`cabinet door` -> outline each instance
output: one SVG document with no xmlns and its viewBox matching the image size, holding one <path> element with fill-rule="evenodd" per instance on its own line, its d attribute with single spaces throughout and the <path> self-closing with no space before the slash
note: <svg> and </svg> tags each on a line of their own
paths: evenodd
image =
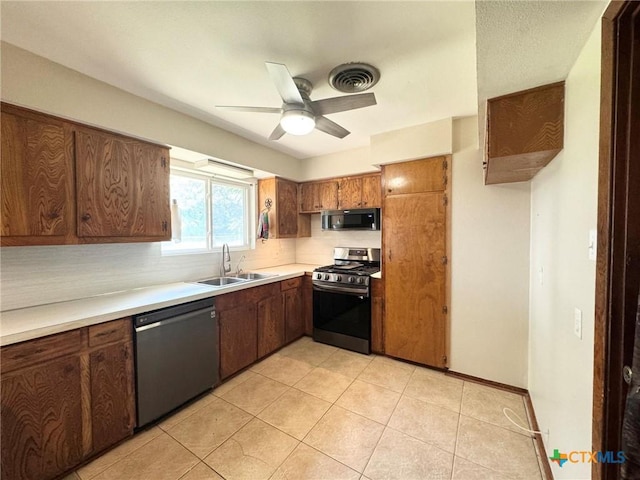
<svg viewBox="0 0 640 480">
<path fill-rule="evenodd" d="M 340 179 L 338 189 L 338 209 L 362 208 L 362 177 L 348 177 L 346 178 Z"/>
<path fill-rule="evenodd" d="M 362 178 L 362 208 L 376 208 L 382 206 L 381 187 L 381 175 L 374 175 L 366 176 Z"/>
<path fill-rule="evenodd" d="M 385 304 L 384 329 L 385 353 L 392 356 L 436 367 L 446 367 L 446 318 L 443 308 L 446 304 L 446 271 L 443 259 L 446 254 L 445 248 L 446 218 L 443 192 L 417 194 L 386 196 L 383 207 L 385 227 L 383 231 Z"/>
<path fill-rule="evenodd" d="M 170 222 L 168 184 L 169 178 L 167 157 L 160 153 L 163 149 L 149 145 L 142 145 L 135 141 L 127 138 L 87 129 L 78 129 L 76 133 L 76 173 L 77 195 L 77 233 L 79 237 L 158 237 L 158 240 L 170 238 Z"/>
<path fill-rule="evenodd" d="M 140 236 L 146 236 L 159 237 L 167 240 L 171 240 L 170 192 L 169 149 L 155 145 L 140 143 L 134 144 L 135 162 L 139 169 L 137 175 L 141 180 L 138 186 L 138 195 L 142 200 L 142 220 L 143 224 L 140 230 Z"/>
<path fill-rule="evenodd" d="M 311 275 L 307 274 L 302 278 L 302 305 L 304 325 L 304 333 L 310 337 L 313 333 L 313 298 L 312 279 Z"/>
<path fill-rule="evenodd" d="M 338 181 L 327 181 L 325 182 L 321 182 L 317 184 L 316 198 L 317 202 L 317 211 L 328 210 L 334 210 L 338 208 Z"/>
<path fill-rule="evenodd" d="M 135 400 L 134 396 L 133 347 L 132 342 L 122 342 L 103 347 L 90 353 L 89 358 L 90 371 L 92 443 L 92 452 L 98 452 L 115 444 L 128 436 L 132 435 L 135 422 Z"/>
<path fill-rule="evenodd" d="M 276 295 L 264 299 L 257 303 L 258 337 L 258 358 L 265 356 L 281 347 L 285 342 L 285 327 L 282 307 L 282 303 L 280 295 Z"/>
<path fill-rule="evenodd" d="M 288 343 L 300 337 L 304 334 L 304 320 L 302 315 L 301 288 L 295 288 L 293 289 L 289 289 L 282 292 L 282 299 L 285 321 L 285 341 Z"/>
<path fill-rule="evenodd" d="M 278 228 L 277 231 L 279 238 L 296 238 L 298 229 L 298 220 L 297 197 L 298 197 L 297 186 L 295 183 L 277 178 L 276 188 L 277 192 L 276 199 Z"/>
<path fill-rule="evenodd" d="M 71 153 L 65 150 L 68 144 L 65 127 L 62 122 L 43 116 L 41 120 L 35 115 L 22 116 L 4 107 L 1 116 L 2 137 L 1 142 L 1 215 L 0 234 L 3 238 L 3 244 L 15 245 L 64 243 L 66 235 L 71 234 L 73 209 L 71 203 L 73 176 Z M 8 237 L 16 238 L 13 242 Z"/>
<path fill-rule="evenodd" d="M 44 364 L 15 371 L 2 376 L 1 389 L 1 418 L 2 424 L 1 439 L 2 477 L 9 479 L 32 479 L 47 480 L 58 476 L 76 466 L 82 460 L 82 419 L 80 357 L 76 355 L 57 359 Z"/>
<path fill-rule="evenodd" d="M 222 380 L 254 362 L 257 358 L 257 312 L 255 303 L 248 303 L 226 310 L 218 312 L 220 333 L 220 375 Z"/>
<path fill-rule="evenodd" d="M 447 183 L 446 175 L 447 161 L 446 157 L 432 157 L 434 158 L 384 165 L 383 168 L 384 196 L 437 191 L 444 191 Z"/>
<path fill-rule="evenodd" d="M 300 207 L 300 212 L 306 213 L 318 211 L 316 207 L 316 200 L 317 192 L 316 194 L 318 183 L 305 183 L 300 185 L 299 197 Z"/>
<path fill-rule="evenodd" d="M 375 279 L 371 279 L 371 350 L 375 353 L 384 354 L 383 314 L 383 287 L 382 280 L 374 278 Z"/>
</svg>

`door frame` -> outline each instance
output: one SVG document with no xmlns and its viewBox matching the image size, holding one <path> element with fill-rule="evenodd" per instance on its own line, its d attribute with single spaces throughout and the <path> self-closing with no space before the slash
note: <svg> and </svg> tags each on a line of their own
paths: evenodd
<svg viewBox="0 0 640 480">
<path fill-rule="evenodd" d="M 626 251 L 624 243 L 624 234 L 628 220 L 625 216 L 626 194 L 630 178 L 627 174 L 627 165 L 631 160 L 626 147 L 630 137 L 631 122 L 629 121 L 631 64 L 629 52 L 633 41 L 624 25 L 630 22 L 637 3 L 632 0 L 611 1 L 602 18 L 600 132 L 597 226 L 598 230 L 596 272 L 592 444 L 594 451 L 620 450 L 624 399 L 626 392 L 621 375 L 623 362 L 621 345 L 624 337 L 624 322 L 621 313 L 624 304 Z M 599 480 L 612 480 L 617 478 L 619 465 L 608 463 L 592 463 L 592 478 Z"/>
</svg>

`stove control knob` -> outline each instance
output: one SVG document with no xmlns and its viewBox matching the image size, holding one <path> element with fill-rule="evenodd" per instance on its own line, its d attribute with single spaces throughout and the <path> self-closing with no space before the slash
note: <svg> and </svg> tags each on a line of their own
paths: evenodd
<svg viewBox="0 0 640 480">
<path fill-rule="evenodd" d="M 351 277 L 348 277 L 348 282 L 350 283 L 354 283 L 355 279 L 353 276 L 349 276 Z"/>
<path fill-rule="evenodd" d="M 330 279 L 330 275 L 329 274 L 325 274 L 324 276 L 324 280 L 328 280 Z"/>
<path fill-rule="evenodd" d="M 362 277 L 358 277 L 360 278 L 357 278 L 357 282 L 358 284 L 362 284 L 364 283 L 364 279 Z"/>
<path fill-rule="evenodd" d="M 342 282 L 342 277 L 341 275 L 337 275 L 336 277 L 336 281 L 340 282 L 341 280 Z"/>
<path fill-rule="evenodd" d="M 320 279 L 322 279 L 322 275 L 321 273 L 317 273 L 316 275 L 316 279 L 322 280 Z"/>
</svg>

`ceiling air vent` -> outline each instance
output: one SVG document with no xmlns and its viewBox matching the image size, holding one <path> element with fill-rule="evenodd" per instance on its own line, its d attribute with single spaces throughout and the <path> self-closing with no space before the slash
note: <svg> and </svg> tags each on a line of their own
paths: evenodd
<svg viewBox="0 0 640 480">
<path fill-rule="evenodd" d="M 329 73 L 329 84 L 335 89 L 341 92 L 350 93 L 356 93 L 365 91 L 374 86 L 378 81 L 380 77 L 379 71 L 371 65 L 363 63 L 347 63 L 336 67 Z"/>
</svg>

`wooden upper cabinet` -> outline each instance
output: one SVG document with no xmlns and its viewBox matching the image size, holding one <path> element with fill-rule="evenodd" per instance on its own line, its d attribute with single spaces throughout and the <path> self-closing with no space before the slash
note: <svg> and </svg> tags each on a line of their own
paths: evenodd
<svg viewBox="0 0 640 480">
<path fill-rule="evenodd" d="M 339 180 L 338 187 L 338 209 L 343 209 L 362 208 L 362 186 L 363 184 L 362 177 L 346 177 Z"/>
<path fill-rule="evenodd" d="M 87 128 L 80 128 L 75 131 L 76 139 L 77 233 L 79 237 L 155 237 L 159 240 L 170 239 L 169 172 L 169 158 L 168 149 L 132 140 L 125 137 Z"/>
<path fill-rule="evenodd" d="M 298 218 L 297 203 L 297 198 L 298 194 L 297 185 L 293 182 L 281 179 L 276 179 L 276 203 L 278 206 L 278 212 L 277 219 L 279 236 L 282 238 L 295 238 L 298 232 L 297 223 Z"/>
<path fill-rule="evenodd" d="M 338 208 L 338 183 L 335 179 L 329 181 L 309 182 L 301 184 L 300 193 L 300 213 L 317 213 L 323 210 L 334 210 Z"/>
<path fill-rule="evenodd" d="M 362 208 L 375 208 L 383 206 L 382 205 L 381 174 L 377 174 L 373 175 L 369 175 L 362 177 Z"/>
<path fill-rule="evenodd" d="M 491 99 L 487 103 L 487 145 L 485 171 L 485 184 L 494 184 L 527 181 L 552 160 L 563 147 L 564 129 L 564 82 L 559 82 Z"/>
<path fill-rule="evenodd" d="M 1 116 L 2 133 L 1 148 L 1 199 L 2 203 L 0 233 L 3 245 L 60 244 L 67 243 L 69 235 L 73 235 L 73 163 L 70 133 L 63 122 L 46 116 L 39 116 L 18 108 L 3 104 Z"/>
<path fill-rule="evenodd" d="M 271 200 L 271 205 L 269 209 L 269 217 L 270 223 L 269 238 L 292 238 L 310 236 L 310 217 L 299 215 L 298 210 L 298 185 L 294 182 L 280 178 L 276 177 L 273 178 L 258 180 L 258 204 L 260 212 L 265 209 L 267 200 Z"/>
<path fill-rule="evenodd" d="M 339 180 L 338 201 L 338 209 L 371 208 L 381 207 L 382 203 L 381 196 L 381 174 L 373 174 L 375 175 L 343 177 Z"/>
<path fill-rule="evenodd" d="M 87 127 L 81 124 L 31 110 L 2 103 L 1 121 L 2 127 L 1 176 L 0 241 L 2 246 L 153 241 L 170 240 L 169 167 L 169 148 Z"/>
<path fill-rule="evenodd" d="M 444 191 L 447 184 L 447 178 L 448 158 L 444 156 L 442 157 L 434 157 L 429 159 L 390 164 L 383 166 L 383 187 L 385 196 L 427 192 Z"/>
</svg>

